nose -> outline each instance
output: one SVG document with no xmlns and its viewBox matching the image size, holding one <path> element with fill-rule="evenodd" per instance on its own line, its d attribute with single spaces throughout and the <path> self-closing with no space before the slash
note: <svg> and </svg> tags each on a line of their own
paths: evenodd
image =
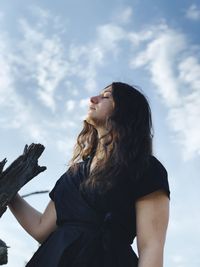
<svg viewBox="0 0 200 267">
<path fill-rule="evenodd" d="M 94 96 L 90 98 L 91 103 L 96 104 L 98 103 L 98 96 Z"/>
</svg>

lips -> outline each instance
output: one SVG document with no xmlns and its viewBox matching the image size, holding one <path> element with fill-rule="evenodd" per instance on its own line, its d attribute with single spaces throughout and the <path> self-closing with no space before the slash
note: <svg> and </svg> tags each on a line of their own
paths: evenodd
<svg viewBox="0 0 200 267">
<path fill-rule="evenodd" d="M 92 106 L 89 106 L 89 109 L 94 110 L 96 109 Z"/>
</svg>

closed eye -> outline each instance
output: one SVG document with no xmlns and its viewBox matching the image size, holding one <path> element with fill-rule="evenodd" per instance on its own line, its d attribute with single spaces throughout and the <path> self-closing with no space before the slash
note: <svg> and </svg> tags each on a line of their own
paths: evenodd
<svg viewBox="0 0 200 267">
<path fill-rule="evenodd" d="M 101 97 L 104 98 L 110 98 L 112 96 L 109 94 L 101 94 Z"/>
</svg>

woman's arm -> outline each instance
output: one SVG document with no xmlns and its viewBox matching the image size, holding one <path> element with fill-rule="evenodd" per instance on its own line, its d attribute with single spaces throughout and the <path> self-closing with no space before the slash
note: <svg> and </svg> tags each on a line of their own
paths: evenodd
<svg viewBox="0 0 200 267">
<path fill-rule="evenodd" d="M 138 267 L 163 267 L 163 258 L 164 246 L 169 216 L 169 200 L 166 194 L 162 191 L 157 191 L 137 200 L 136 203 L 136 217 L 137 239 L 137 243 L 139 258 L 139 263 Z"/>
<path fill-rule="evenodd" d="M 38 211 L 31 206 L 18 194 L 17 194 L 12 200 L 9 205 L 9 208 L 23 228 L 35 239 L 40 243 L 41 243 L 48 237 L 50 233 L 56 229 L 56 212 L 54 203 L 51 199 L 45 210 L 43 214 Z"/>
</svg>

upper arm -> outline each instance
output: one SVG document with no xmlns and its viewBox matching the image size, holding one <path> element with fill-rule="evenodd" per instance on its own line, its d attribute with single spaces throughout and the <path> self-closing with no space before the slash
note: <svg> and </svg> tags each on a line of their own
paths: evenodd
<svg viewBox="0 0 200 267">
<path fill-rule="evenodd" d="M 52 232 L 56 229 L 56 222 L 57 218 L 55 206 L 54 202 L 51 200 L 50 200 L 44 212 L 41 217 L 40 222 L 39 230 L 38 234 L 38 238 L 37 238 L 40 243 L 42 243 L 50 234 Z"/>
<path fill-rule="evenodd" d="M 150 246 L 154 245 L 163 249 L 164 245 L 169 216 L 169 199 L 164 191 L 159 190 L 140 198 L 136 202 L 136 220 L 137 242 L 138 249 L 139 255 L 143 248 Z"/>
</svg>

